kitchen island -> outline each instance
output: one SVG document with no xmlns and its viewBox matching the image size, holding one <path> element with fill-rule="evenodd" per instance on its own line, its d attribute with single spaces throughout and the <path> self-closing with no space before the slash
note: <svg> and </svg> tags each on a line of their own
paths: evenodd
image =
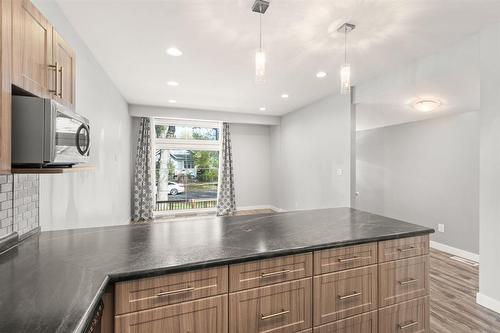
<svg viewBox="0 0 500 333">
<path fill-rule="evenodd" d="M 115 330 L 126 332 L 131 325 L 137 325 L 138 315 L 156 316 L 185 310 L 209 305 L 227 323 L 228 302 L 241 312 L 233 315 L 241 316 L 245 310 L 241 306 L 256 306 L 245 302 L 249 299 L 270 296 L 278 290 L 283 293 L 290 291 L 291 299 L 302 301 L 300 311 L 308 318 L 299 318 L 307 327 L 302 332 L 312 332 L 313 321 L 316 332 L 338 332 L 324 325 L 345 325 L 345 319 L 372 322 L 377 311 L 397 311 L 407 300 L 414 299 L 428 308 L 428 237 L 432 229 L 348 208 L 336 208 L 273 214 L 219 218 L 211 217 L 159 223 L 47 232 L 43 232 L 26 240 L 16 247 L 0 255 L 0 332 L 83 332 L 105 292 L 111 290 L 114 294 Z M 314 297 L 329 294 L 328 284 L 355 276 L 352 285 L 369 286 L 369 295 L 358 290 L 339 295 L 340 301 L 360 299 L 367 300 L 353 311 L 337 311 L 322 314 L 309 311 Z M 296 315 L 278 305 L 282 311 L 257 314 L 263 322 L 276 324 L 285 317 L 292 321 Z M 380 277 L 380 273 L 395 278 L 402 289 L 416 287 L 415 293 L 392 294 Z M 218 331 L 243 332 L 229 321 L 229 328 L 225 325 L 206 328 L 206 332 Z M 192 284 L 214 278 L 216 287 L 204 292 Z M 399 273 L 393 276 L 391 272 L 417 273 L 423 269 L 423 279 L 400 279 Z M 380 288 L 389 290 L 382 300 Z M 154 297 L 139 293 L 150 289 Z M 124 304 L 136 295 L 133 305 Z M 409 321 L 399 326 L 420 324 Z M 135 286 L 148 286 L 136 291 Z M 238 323 L 246 320 L 238 316 Z M 313 279 L 318 288 L 312 288 Z M 357 273 L 363 275 L 356 281 Z M 293 290 L 303 290 L 294 294 Z"/>
</svg>

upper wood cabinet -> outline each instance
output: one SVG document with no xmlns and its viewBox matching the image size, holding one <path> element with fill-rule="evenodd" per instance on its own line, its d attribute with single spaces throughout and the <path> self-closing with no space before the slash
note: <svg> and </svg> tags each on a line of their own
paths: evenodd
<svg viewBox="0 0 500 333">
<path fill-rule="evenodd" d="M 37 96 L 55 99 L 62 104 L 74 109 L 75 99 L 75 53 L 61 37 L 48 21 L 29 0 L 12 0 L 12 9 L 12 83 L 30 93 Z"/>
<path fill-rule="evenodd" d="M 53 32 L 53 39 L 52 43 L 53 47 L 53 62 L 56 69 L 56 75 L 54 78 L 54 85 L 57 86 L 55 90 L 54 98 L 63 104 L 73 109 L 74 109 L 75 99 L 75 72 L 76 68 L 75 63 L 75 53 L 54 29 Z"/>
<path fill-rule="evenodd" d="M 37 96 L 45 97 L 49 97 L 49 73 L 55 74 L 54 69 L 50 67 L 52 64 L 52 34 L 53 28 L 47 20 L 36 8 L 29 0 L 12 0 L 12 84 L 13 84 Z"/>
</svg>

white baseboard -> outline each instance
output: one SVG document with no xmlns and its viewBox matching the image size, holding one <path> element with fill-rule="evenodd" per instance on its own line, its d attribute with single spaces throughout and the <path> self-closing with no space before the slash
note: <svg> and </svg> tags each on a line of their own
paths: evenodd
<svg viewBox="0 0 500 333">
<path fill-rule="evenodd" d="M 247 206 L 237 207 L 238 212 L 239 211 L 250 210 L 255 210 L 270 209 L 276 212 L 284 212 L 285 210 L 279 208 L 271 205 L 257 205 L 255 206 Z"/>
<path fill-rule="evenodd" d="M 434 241 L 430 241 L 430 246 L 435 249 L 441 251 L 457 256 L 470 260 L 477 262 L 479 262 L 479 254 L 477 254 L 463 250 L 450 246 L 440 243 Z"/>
<path fill-rule="evenodd" d="M 273 206 L 271 204 L 270 208 L 276 212 L 287 212 L 286 210 L 275 206 Z"/>
<path fill-rule="evenodd" d="M 497 300 L 485 295 L 478 292 L 476 296 L 476 303 L 491 310 L 495 312 L 500 313 L 500 301 Z"/>
<path fill-rule="evenodd" d="M 257 205 L 253 206 L 245 206 L 237 207 L 237 211 L 254 210 L 271 209 L 272 209 L 270 205 Z"/>
</svg>

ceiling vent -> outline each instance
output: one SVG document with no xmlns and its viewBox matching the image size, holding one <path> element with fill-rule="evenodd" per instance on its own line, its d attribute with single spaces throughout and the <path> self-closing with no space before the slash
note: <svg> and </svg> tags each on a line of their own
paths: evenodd
<svg viewBox="0 0 500 333">
<path fill-rule="evenodd" d="M 269 6 L 270 2 L 266 0 L 255 0 L 255 1 L 252 7 L 252 11 L 255 12 L 263 14 L 265 13 Z"/>
</svg>

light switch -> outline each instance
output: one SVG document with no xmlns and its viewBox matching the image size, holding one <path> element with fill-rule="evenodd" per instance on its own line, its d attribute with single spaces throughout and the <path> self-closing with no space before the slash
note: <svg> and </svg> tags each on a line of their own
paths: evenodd
<svg viewBox="0 0 500 333">
<path fill-rule="evenodd" d="M 338 176 L 341 176 L 343 174 L 343 170 L 340 168 L 336 170 L 338 171 L 336 172 Z"/>
</svg>

